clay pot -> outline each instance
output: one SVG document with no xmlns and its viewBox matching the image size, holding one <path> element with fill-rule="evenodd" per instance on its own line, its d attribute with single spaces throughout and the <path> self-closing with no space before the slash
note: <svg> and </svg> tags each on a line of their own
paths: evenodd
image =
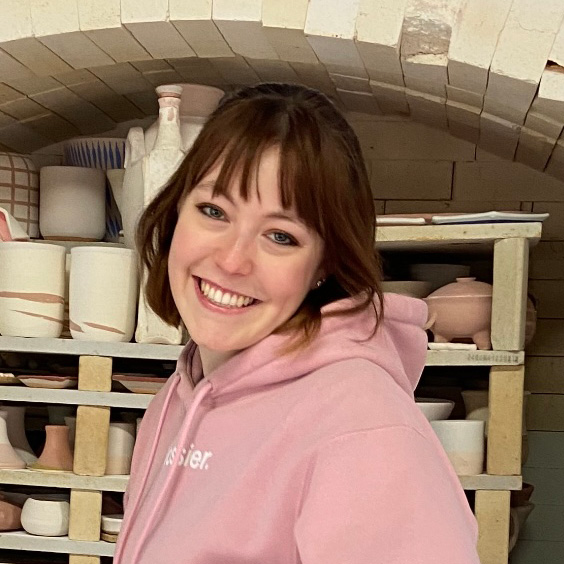
<svg viewBox="0 0 564 564">
<path fill-rule="evenodd" d="M 63 536 L 68 534 L 70 506 L 68 501 L 50 499 L 39 496 L 34 496 L 27 499 L 23 507 L 21 515 L 21 523 L 26 532 L 34 535 L 43 536 Z"/>
<path fill-rule="evenodd" d="M 454 469 L 458 475 L 474 475 L 483 473 L 485 448 L 484 427 L 484 422 L 471 420 L 444 420 L 440 421 L 431 421 L 430 424 L 440 441 Z"/>
<path fill-rule="evenodd" d="M 17 453 L 14 449 L 9 440 L 7 425 L 7 419 L 8 415 L 6 411 L 0 411 L 0 468 L 7 469 L 22 469 L 26 467 L 26 463 Z"/>
<path fill-rule="evenodd" d="M 110 475 L 125 475 L 130 473 L 135 437 L 135 424 L 123 422 L 110 422 L 107 455 L 107 460 L 105 474 Z"/>
<path fill-rule="evenodd" d="M 68 166 L 48 166 L 41 169 L 40 175 L 41 179 L 40 184 L 41 195 L 40 202 L 40 231 L 45 239 L 58 240 L 97 241 L 103 239 L 105 232 L 105 209 L 106 203 L 105 196 L 106 180 L 104 171 L 99 169 Z"/>
<path fill-rule="evenodd" d="M 449 342 L 455 338 L 470 338 L 480 350 L 491 349 L 491 331 L 492 285 L 477 281 L 472 277 L 457 278 L 455 283 L 448 284 L 437 290 L 424 299 L 429 308 L 429 321 L 426 327 L 433 332 L 435 342 L 442 343 Z"/>
<path fill-rule="evenodd" d="M 22 507 L 19 505 L 6 499 L 0 499 L 0 531 L 5 531 L 21 529 L 21 517 Z"/>
<path fill-rule="evenodd" d="M 37 462 L 29 467 L 33 469 L 44 470 L 72 471 L 73 467 L 73 458 L 69 444 L 69 430 L 67 426 L 63 425 L 45 425 L 46 435 L 46 442 L 42 452 Z"/>
<path fill-rule="evenodd" d="M 25 416 L 26 406 L 3 405 L 0 409 L 7 414 L 7 430 L 10 443 L 20 458 L 27 464 L 31 464 L 37 461 L 37 457 L 28 442 L 25 430 Z"/>
<path fill-rule="evenodd" d="M 65 273 L 65 247 L 57 245 L 15 241 L 13 242 L 3 242 L 0 246 L 0 325 L 0 333 L 5 336 L 38 337 L 47 337 L 56 338 L 60 336 L 63 325 Z"/>
</svg>

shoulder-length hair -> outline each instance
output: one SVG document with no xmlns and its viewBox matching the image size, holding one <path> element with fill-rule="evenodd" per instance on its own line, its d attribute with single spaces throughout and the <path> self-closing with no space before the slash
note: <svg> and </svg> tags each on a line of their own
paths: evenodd
<svg viewBox="0 0 564 564">
<path fill-rule="evenodd" d="M 280 201 L 285 209 L 293 207 L 303 222 L 321 236 L 324 243 L 322 266 L 327 278 L 319 287 L 309 292 L 295 314 L 275 332 L 293 334 L 291 350 L 307 345 L 318 333 L 321 321 L 321 308 L 328 303 L 347 297 L 358 297 L 350 307 L 331 314 L 346 315 L 373 306 L 375 315 L 374 332 L 383 316 L 383 299 L 381 287 L 381 261 L 374 247 L 376 220 L 374 202 L 358 139 L 352 128 L 330 100 L 320 92 L 299 85 L 270 83 L 244 88 L 225 96 L 208 120 L 178 170 L 144 212 L 139 222 L 136 239 L 142 263 L 147 267 L 146 295 L 148 303 L 165 322 L 178 326 L 180 319 L 170 288 L 167 268 L 170 248 L 180 208 L 186 196 L 217 165 L 221 165 L 213 195 L 229 193 L 234 179 L 240 180 L 239 189 L 242 198 L 249 199 L 250 183 L 265 150 L 276 146 L 280 153 Z"/>
</svg>

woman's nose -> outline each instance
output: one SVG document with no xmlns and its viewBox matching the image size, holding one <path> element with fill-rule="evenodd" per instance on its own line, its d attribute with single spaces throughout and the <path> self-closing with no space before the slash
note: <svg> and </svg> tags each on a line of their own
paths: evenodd
<svg viewBox="0 0 564 564">
<path fill-rule="evenodd" d="M 220 268 L 231 274 L 238 274 L 245 275 L 249 274 L 252 270 L 254 262 L 254 247 L 253 243 L 241 235 L 232 235 L 223 239 L 218 246 L 216 253 L 216 262 Z"/>
</svg>

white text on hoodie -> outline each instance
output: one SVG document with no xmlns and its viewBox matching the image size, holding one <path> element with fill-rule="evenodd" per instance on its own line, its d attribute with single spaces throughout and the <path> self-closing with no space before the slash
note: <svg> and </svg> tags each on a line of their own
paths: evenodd
<svg viewBox="0 0 564 564">
<path fill-rule="evenodd" d="M 210 451 L 203 451 L 195 449 L 193 444 L 190 445 L 190 450 L 186 451 L 186 449 L 182 448 L 177 464 L 179 466 L 189 467 L 195 470 L 207 470 L 209 466 L 208 466 L 207 462 L 214 454 Z M 173 464 L 177 449 L 176 445 L 169 448 L 169 449 L 165 458 L 165 462 L 164 464 L 168 466 Z"/>
</svg>

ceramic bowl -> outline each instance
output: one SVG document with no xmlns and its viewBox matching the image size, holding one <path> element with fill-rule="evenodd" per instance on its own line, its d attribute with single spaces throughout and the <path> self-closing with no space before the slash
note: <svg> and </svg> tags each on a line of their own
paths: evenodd
<svg viewBox="0 0 564 564">
<path fill-rule="evenodd" d="M 21 515 L 21 523 L 26 532 L 33 535 L 44 536 L 63 536 L 68 534 L 70 503 L 65 500 L 60 500 L 52 499 L 41 496 L 28 498 L 24 504 Z"/>
<path fill-rule="evenodd" d="M 63 158 L 65 165 L 93 168 L 96 168 L 104 170 L 120 168 L 124 168 L 125 148 L 125 139 L 121 138 L 84 137 L 80 138 L 75 138 L 65 141 L 63 148 Z"/>
<path fill-rule="evenodd" d="M 443 420 L 448 419 L 454 407 L 455 403 L 454 401 L 450 400 L 431 398 L 416 398 L 416 403 L 419 408 L 427 419 L 428 421 Z"/>
<path fill-rule="evenodd" d="M 110 515 L 102 515 L 101 522 L 101 528 L 103 532 L 113 534 L 118 534 L 120 531 L 123 518 L 123 514 L 114 514 Z"/>
<path fill-rule="evenodd" d="M 432 331 L 436 342 L 448 342 L 456 338 L 470 338 L 480 350 L 491 349 L 491 329 L 492 285 L 477 281 L 471 277 L 457 278 L 455 282 L 442 287 L 429 295 L 423 300 L 427 303 L 429 310 L 429 321 L 427 327 Z"/>
<path fill-rule="evenodd" d="M 384 292 L 394 293 L 416 298 L 423 298 L 429 295 L 433 289 L 431 284 L 429 282 L 421 281 L 384 281 L 382 284 L 382 288 Z"/>
</svg>

